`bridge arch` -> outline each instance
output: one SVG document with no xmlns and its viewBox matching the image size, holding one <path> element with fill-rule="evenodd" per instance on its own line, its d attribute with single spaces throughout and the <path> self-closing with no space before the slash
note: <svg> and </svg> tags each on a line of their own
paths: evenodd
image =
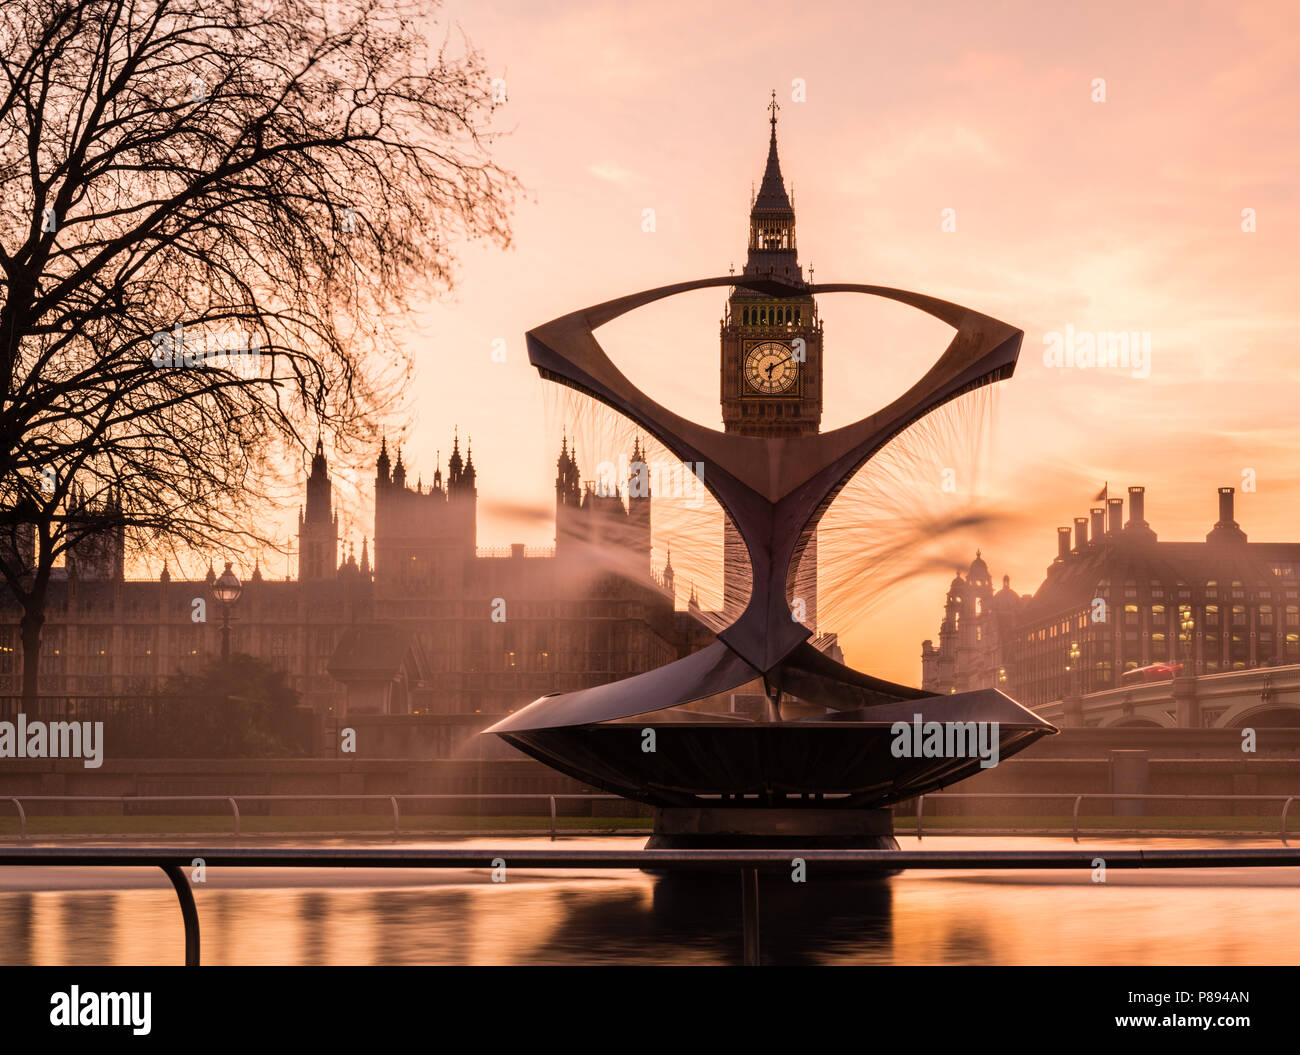
<svg viewBox="0 0 1300 1055">
<path fill-rule="evenodd" d="M 1161 720 L 1157 718 L 1143 715 L 1125 715 L 1102 723 L 1102 727 L 1107 728 L 1172 728 L 1176 726 L 1172 720 Z"/>
<path fill-rule="evenodd" d="M 1221 728 L 1241 728 L 1248 727 L 1271 728 L 1300 728 L 1300 703 L 1270 701 L 1266 703 L 1255 703 L 1226 713 L 1217 725 Z"/>
</svg>

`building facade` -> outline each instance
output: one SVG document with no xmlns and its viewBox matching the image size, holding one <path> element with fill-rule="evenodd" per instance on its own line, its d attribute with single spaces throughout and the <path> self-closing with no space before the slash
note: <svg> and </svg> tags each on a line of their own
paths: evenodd
<svg viewBox="0 0 1300 1055">
<path fill-rule="evenodd" d="M 1057 532 L 1058 552 L 1038 589 L 1031 595 L 1016 595 L 1005 580 L 1001 592 L 989 594 L 987 567 L 979 557 L 965 576 L 958 574 L 950 587 L 937 647 L 931 639 L 922 644 L 923 687 L 939 693 L 995 686 L 1030 707 L 1123 686 L 1125 673 L 1164 664 L 1179 676 L 1197 676 L 1300 663 L 1300 543 L 1251 542 L 1235 520 L 1233 487 L 1218 488 L 1218 518 L 1203 542 L 1161 541 L 1145 518 L 1145 487 L 1129 487 L 1129 520 L 1123 521 L 1123 499 L 1113 498 Z"/>
<path fill-rule="evenodd" d="M 548 692 L 569 691 L 660 665 L 679 656 L 671 566 L 655 573 L 650 562 L 650 497 L 598 496 L 595 483 L 580 487 L 577 463 L 565 446 L 558 461 L 556 547 L 539 553 L 518 545 L 497 551 L 476 546 L 476 477 L 471 456 L 463 461 L 456 438 L 445 481 L 439 465 L 429 486 L 408 484 L 400 451 L 392 465 L 385 443 L 377 458 L 373 567 L 366 538 L 360 554 L 341 554 L 325 451 L 317 446 L 299 519 L 299 579 L 271 582 L 256 567 L 230 612 L 232 650 L 262 658 L 290 675 L 293 685 L 318 714 L 347 714 L 348 693 L 330 668 L 335 651 L 358 626 L 382 623 L 419 654 L 422 677 L 400 695 L 400 712 L 503 713 Z M 126 580 L 124 538 L 120 532 L 76 546 L 50 588 L 39 685 L 43 696 L 123 696 L 154 692 L 170 674 L 195 671 L 220 654 L 223 613 L 213 595 L 214 569 L 203 580 L 177 580 L 165 565 L 156 581 Z M 21 689 L 20 610 L 10 601 L 0 608 L 0 696 Z"/>
</svg>

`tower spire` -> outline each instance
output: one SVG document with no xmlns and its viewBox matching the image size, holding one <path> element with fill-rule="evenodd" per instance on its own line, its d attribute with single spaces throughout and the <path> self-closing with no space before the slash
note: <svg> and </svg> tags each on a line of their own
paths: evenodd
<svg viewBox="0 0 1300 1055">
<path fill-rule="evenodd" d="M 796 250 L 795 227 L 795 213 L 781 174 L 776 132 L 778 105 L 774 89 L 768 108 L 770 112 L 770 131 L 769 148 L 763 176 L 757 192 L 751 199 L 749 250 L 744 272 L 748 275 L 759 273 L 774 273 L 796 278 L 800 276 Z"/>
<path fill-rule="evenodd" d="M 780 167 L 776 131 L 778 105 L 775 100 L 775 90 L 773 90 L 771 102 L 768 107 L 771 112 L 769 151 L 763 176 L 758 192 L 752 203 L 752 213 L 788 213 L 793 220 L 793 210 L 784 185 Z"/>
<path fill-rule="evenodd" d="M 454 487 L 460 484 L 464 467 L 464 463 L 459 450 L 458 424 L 454 429 L 453 451 L 449 459 L 448 481 L 449 487 Z"/>
</svg>

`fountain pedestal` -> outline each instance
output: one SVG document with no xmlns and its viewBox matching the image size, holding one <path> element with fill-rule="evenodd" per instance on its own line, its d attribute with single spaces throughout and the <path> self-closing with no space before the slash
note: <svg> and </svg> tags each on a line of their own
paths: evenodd
<svg viewBox="0 0 1300 1055">
<path fill-rule="evenodd" d="M 893 833 L 893 815 L 890 809 L 800 808 L 756 808 L 740 807 L 660 807 L 655 809 L 653 832 L 646 849 L 827 849 L 898 850 Z"/>
</svg>

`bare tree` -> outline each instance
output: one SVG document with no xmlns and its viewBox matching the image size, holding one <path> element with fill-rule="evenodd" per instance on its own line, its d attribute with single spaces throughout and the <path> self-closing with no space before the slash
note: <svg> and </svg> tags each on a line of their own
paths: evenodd
<svg viewBox="0 0 1300 1055">
<path fill-rule="evenodd" d="M 324 6 L 281 0 L 11 0 L 0 7 L 0 465 L 0 570 L 22 608 L 23 693 L 34 699 L 47 588 L 56 559 L 94 531 L 128 529 L 134 545 L 220 545 L 236 532 L 259 540 L 258 507 L 289 452 L 300 456 L 323 430 L 344 451 L 372 433 L 374 416 L 396 392 L 404 366 L 383 322 L 408 304 L 408 292 L 449 288 L 456 240 L 479 237 L 506 245 L 516 180 L 491 160 L 487 132 L 495 92 L 481 57 L 464 42 L 430 47 L 431 5 L 339 0 Z"/>
</svg>

